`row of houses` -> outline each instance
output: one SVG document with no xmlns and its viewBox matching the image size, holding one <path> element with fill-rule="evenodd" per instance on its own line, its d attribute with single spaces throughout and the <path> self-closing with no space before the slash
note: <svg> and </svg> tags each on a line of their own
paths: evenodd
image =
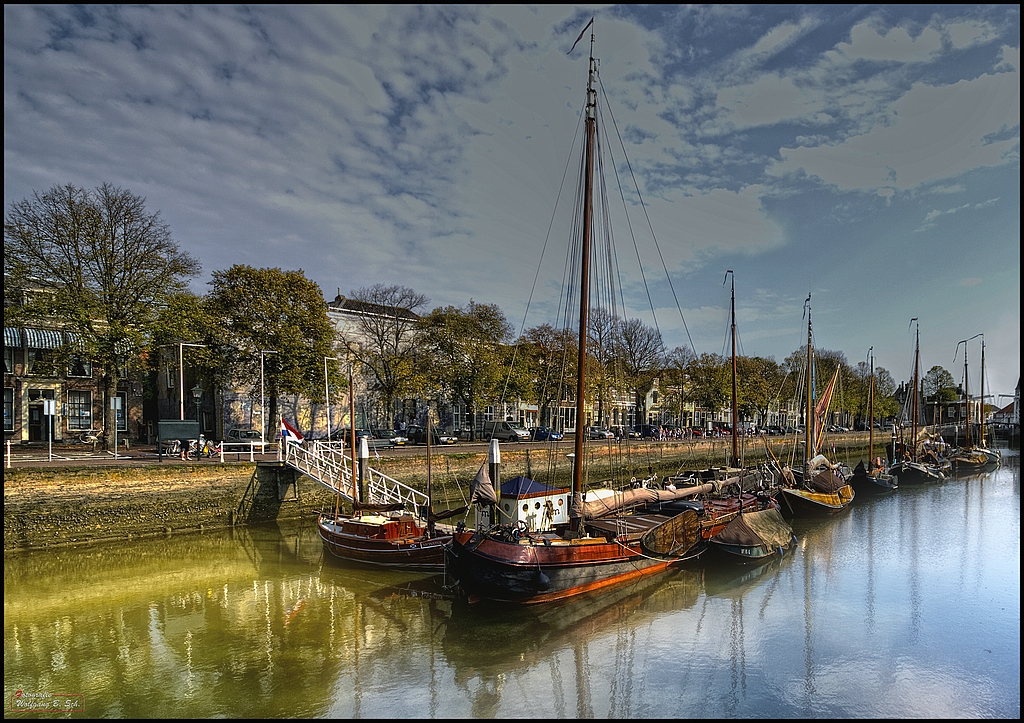
<svg viewBox="0 0 1024 723">
<path fill-rule="evenodd" d="M 92 438 L 90 433 L 103 430 L 105 409 L 115 408 L 118 438 L 150 443 L 156 441 L 158 420 L 198 420 L 201 431 L 213 439 L 223 439 L 231 428 L 260 429 L 269 440 L 279 429 L 278 421 L 267 418 L 269 406 L 265 388 L 211 389 L 192 360 L 196 344 L 184 341 L 150 351 L 157 356 L 156 371 L 147 379 L 129 376 L 120 382 L 111 399 L 103 385 L 103 370 L 91 360 L 60 352 L 75 347 L 74 335 L 55 324 L 28 327 L 6 327 L 4 335 L 4 433 L 12 443 L 74 442 Z M 313 437 L 351 426 L 350 408 L 355 410 L 355 426 L 362 428 L 387 427 L 424 422 L 426 403 L 417 399 L 397 399 L 394 409 L 384 410 L 363 379 L 355 378 L 355 398 L 350 400 L 347 390 L 326 390 L 326 404 L 288 395 L 277 399 L 279 412 Z M 706 429 L 717 423 L 731 424 L 728 409 L 704 410 L 687 403 L 667 405 L 656 380 L 646 397 L 643 412 L 638 411 L 632 392 L 613 394 L 596 409 L 588 409 L 584 425 L 633 427 L 640 424 L 665 424 L 676 427 L 699 426 Z M 439 411 L 440 425 L 447 431 L 465 437 L 488 421 L 510 421 L 527 428 L 545 425 L 570 432 L 577 428 L 574 400 L 566 398 L 543 413 L 538 405 L 519 400 L 497 402 L 472 413 L 461 403 Z M 339 295 L 328 303 L 328 316 L 338 339 L 358 343 L 361 316 L 394 314 L 393 310 Z M 799 409 L 779 408 L 757 424 L 785 426 L 799 422 Z M 955 404 L 946 411 L 946 419 L 960 417 Z M 402 311 L 414 320 L 412 311 Z"/>
</svg>

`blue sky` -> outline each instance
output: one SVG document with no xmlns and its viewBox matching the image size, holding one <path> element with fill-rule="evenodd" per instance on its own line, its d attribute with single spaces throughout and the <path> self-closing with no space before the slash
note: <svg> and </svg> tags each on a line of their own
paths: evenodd
<svg viewBox="0 0 1024 723">
<path fill-rule="evenodd" d="M 495 302 L 520 329 L 585 94 L 588 42 L 567 51 L 593 15 L 601 76 L 682 314 L 666 284 L 660 258 L 647 272 L 655 307 L 653 315 L 636 277 L 625 274 L 627 315 L 657 323 L 669 347 L 693 344 L 697 352 L 726 353 L 729 297 L 724 270 L 735 270 L 740 353 L 784 358 L 803 343 L 803 300 L 811 293 L 816 346 L 844 351 L 854 365 L 874 349 L 875 362 L 903 381 L 912 372 L 913 317 L 919 317 L 923 366 L 942 365 L 960 382 L 964 351 L 954 358 L 958 340 L 985 333 L 987 392 L 1011 395 L 1020 371 L 1019 6 L 443 6 L 4 6 L 5 206 L 61 183 L 92 187 L 108 182 L 138 194 L 169 223 L 175 239 L 204 264 L 194 290 L 204 292 L 211 272 L 237 263 L 305 270 L 328 297 L 377 283 L 406 285 L 430 297 L 428 307 Z M 980 345 L 970 343 L 971 388 L 977 390 Z M 547 321 L 533 304 L 526 326 Z"/>
</svg>

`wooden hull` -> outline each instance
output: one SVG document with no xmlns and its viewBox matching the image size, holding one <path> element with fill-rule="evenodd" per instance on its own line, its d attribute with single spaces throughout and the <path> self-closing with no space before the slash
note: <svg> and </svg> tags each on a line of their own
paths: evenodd
<svg viewBox="0 0 1024 723">
<path fill-rule="evenodd" d="M 555 534 L 535 534 L 519 539 L 500 534 L 465 531 L 455 533 L 448 554 L 448 572 L 473 602 L 483 599 L 528 604 L 548 602 L 602 589 L 662 572 L 699 556 L 706 548 L 697 531 L 695 513 L 691 538 L 684 549 L 672 555 L 653 554 L 643 546 L 640 534 L 629 534 L 617 537 L 591 537 L 576 539 L 563 539 Z M 638 525 L 642 519 L 653 520 L 655 524 L 646 526 L 645 532 L 670 518 L 644 515 L 617 519 Z"/>
<path fill-rule="evenodd" d="M 394 539 L 382 539 L 344 532 L 340 519 L 336 522 L 328 517 L 321 517 L 318 521 L 318 527 L 325 551 L 342 561 L 387 568 L 429 572 L 443 572 L 445 568 L 445 548 L 451 541 L 451 534 L 431 537 L 424 535 Z"/>
<path fill-rule="evenodd" d="M 998 452 L 994 452 L 983 448 L 973 448 L 975 449 L 957 451 L 951 456 L 950 461 L 957 472 L 969 473 L 993 469 L 1001 463 L 1001 458 Z"/>
<path fill-rule="evenodd" d="M 784 556 L 787 551 L 792 548 L 792 542 L 788 547 L 771 548 L 766 545 L 733 545 L 711 540 L 711 547 L 718 555 L 736 563 L 757 565 Z"/>
<path fill-rule="evenodd" d="M 780 493 L 783 499 L 781 509 L 790 511 L 793 515 L 814 514 L 835 514 L 841 512 L 849 507 L 856 495 L 853 489 L 848 483 L 835 492 L 830 493 L 810 491 L 802 489 L 790 488 L 781 488 Z"/>
<path fill-rule="evenodd" d="M 870 474 L 855 471 L 849 482 L 857 494 L 870 495 L 876 495 L 889 493 L 897 489 L 899 480 L 898 476 L 893 474 L 879 473 Z"/>
</svg>

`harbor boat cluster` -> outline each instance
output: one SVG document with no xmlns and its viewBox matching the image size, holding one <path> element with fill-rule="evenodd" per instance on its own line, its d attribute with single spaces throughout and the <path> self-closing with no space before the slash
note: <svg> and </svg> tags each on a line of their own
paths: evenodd
<svg viewBox="0 0 1024 723">
<path fill-rule="evenodd" d="M 805 302 L 806 342 L 799 391 L 804 424 L 802 461 L 779 459 L 766 438 L 767 462 L 745 467 L 737 451 L 737 424 L 732 424 L 732 456 L 724 469 L 687 469 L 661 480 L 653 475 L 619 484 L 588 483 L 588 434 L 584 434 L 589 390 L 588 366 L 592 304 L 616 292 L 590 288 L 601 276 L 601 268 L 591 269 L 591 260 L 611 253 L 595 246 L 610 238 L 608 203 L 597 170 L 604 167 L 598 124 L 599 63 L 594 59 L 592 30 L 579 180 L 565 276 L 578 304 L 571 314 L 579 316 L 575 336 L 575 389 L 564 395 L 576 401 L 570 485 L 548 484 L 521 476 L 501 484 L 499 439 L 492 438 L 489 462 L 481 467 L 472 484 L 469 505 L 437 514 L 432 500 L 429 441 L 426 496 L 395 481 L 367 475 L 355 459 L 327 447 L 288 445 L 287 461 L 310 475 L 329 469 L 326 478 L 336 494 L 335 510 L 320 515 L 318 527 L 326 553 L 345 562 L 428 571 L 440 570 L 471 601 L 487 600 L 521 604 L 546 603 L 600 591 L 714 556 L 722 564 L 758 564 L 784 556 L 797 540 L 789 521 L 796 517 L 843 514 L 859 494 L 894 493 L 900 486 L 942 481 L 951 467 L 961 470 L 1000 463 L 998 455 L 970 442 L 956 449 L 933 446 L 918 424 L 919 344 L 916 350 L 910 437 L 897 437 L 895 426 L 887 460 L 875 456 L 873 422 L 867 458 L 853 469 L 827 455 L 828 411 L 839 381 L 839 366 L 819 392 L 809 293 Z M 737 417 L 735 286 L 733 275 L 731 312 L 733 421 Z M 871 360 L 871 401 L 873 405 L 874 366 Z M 464 515 L 454 526 L 441 521 Z M 360 457 L 367 459 L 364 438 Z M 354 428 L 351 449 L 357 449 Z M 343 514 L 342 501 L 352 509 Z"/>
</svg>

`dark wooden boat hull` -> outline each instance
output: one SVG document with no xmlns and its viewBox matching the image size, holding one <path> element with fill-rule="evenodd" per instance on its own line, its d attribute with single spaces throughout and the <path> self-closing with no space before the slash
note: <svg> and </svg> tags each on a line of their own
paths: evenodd
<svg viewBox="0 0 1024 723">
<path fill-rule="evenodd" d="M 338 560 L 377 567 L 429 572 L 443 572 L 445 568 L 445 548 L 451 541 L 451 534 L 432 537 L 423 536 L 390 540 L 372 538 L 340 532 L 329 518 L 321 518 L 318 522 L 318 528 L 325 550 Z"/>
<path fill-rule="evenodd" d="M 528 604 L 554 601 L 597 590 L 665 571 L 698 557 L 707 547 L 698 534 L 695 512 L 693 516 L 692 544 L 672 555 L 657 555 L 645 549 L 639 535 L 632 535 L 633 539 L 613 538 L 589 538 L 565 540 L 555 535 L 536 535 L 517 540 L 503 539 L 496 535 L 469 531 L 456 532 L 448 551 L 448 572 L 473 602 L 481 599 Z"/>
<path fill-rule="evenodd" d="M 711 539 L 710 546 L 719 556 L 741 564 L 760 564 L 785 555 L 786 551 L 792 548 L 792 543 L 786 547 L 772 548 L 766 545 L 736 545 L 724 543 Z"/>
<path fill-rule="evenodd" d="M 890 493 L 897 489 L 899 481 L 898 475 L 892 474 L 872 474 L 862 473 L 855 471 L 849 482 L 857 494 L 869 495 L 877 495 Z"/>
</svg>

